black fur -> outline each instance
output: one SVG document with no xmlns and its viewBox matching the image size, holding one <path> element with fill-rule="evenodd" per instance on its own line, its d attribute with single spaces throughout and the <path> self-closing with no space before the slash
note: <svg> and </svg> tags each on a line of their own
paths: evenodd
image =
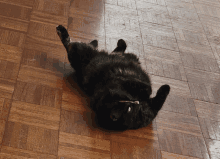
<svg viewBox="0 0 220 159">
<path fill-rule="evenodd" d="M 92 41 L 90 44 L 74 42 L 70 42 L 70 38 L 66 29 L 61 25 L 57 27 L 57 32 L 68 53 L 68 58 L 73 68 L 75 69 L 79 84 L 90 98 L 91 102 L 90 104 L 92 108 L 96 113 L 98 124 L 102 127 L 108 129 L 116 130 L 135 129 L 146 126 L 154 119 L 165 101 L 170 90 L 169 84 L 161 86 L 154 98 L 150 98 L 152 91 L 150 79 L 149 77 L 141 67 L 138 59 L 136 55 L 129 53 L 124 53 L 127 46 L 124 40 L 120 39 L 113 53 L 109 54 L 106 51 L 97 51 L 98 41 L 96 40 Z M 139 101 L 139 105 L 136 101 Z"/>
</svg>

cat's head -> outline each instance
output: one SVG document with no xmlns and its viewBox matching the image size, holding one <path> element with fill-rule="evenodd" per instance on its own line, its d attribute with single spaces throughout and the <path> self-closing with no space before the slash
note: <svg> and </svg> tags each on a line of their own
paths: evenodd
<svg viewBox="0 0 220 159">
<path fill-rule="evenodd" d="M 155 118 L 158 112 L 162 107 L 170 91 L 170 86 L 166 85 L 161 86 L 157 92 L 156 96 L 153 98 L 150 97 L 151 93 L 151 86 L 141 83 L 135 87 L 127 87 L 127 84 L 123 85 L 127 88 L 121 88 L 121 84 L 117 85 L 117 83 L 110 83 L 111 87 L 107 87 L 97 92 L 96 97 L 98 97 L 93 99 L 91 104 L 95 104 L 94 109 L 97 115 L 97 121 L 101 127 L 112 130 L 116 130 L 135 129 L 146 126 Z M 136 93 L 136 96 L 131 95 L 131 92 Z M 134 81 L 130 81 L 129 84 L 130 84 Z"/>
</svg>

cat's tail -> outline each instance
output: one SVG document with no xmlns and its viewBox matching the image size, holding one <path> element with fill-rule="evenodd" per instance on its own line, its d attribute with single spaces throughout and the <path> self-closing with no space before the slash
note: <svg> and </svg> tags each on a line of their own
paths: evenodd
<svg viewBox="0 0 220 159">
<path fill-rule="evenodd" d="M 67 53 L 69 49 L 70 39 L 68 32 L 64 26 L 60 25 L 56 27 L 56 29 L 57 33 L 61 40 L 63 44 L 67 51 Z"/>
</svg>

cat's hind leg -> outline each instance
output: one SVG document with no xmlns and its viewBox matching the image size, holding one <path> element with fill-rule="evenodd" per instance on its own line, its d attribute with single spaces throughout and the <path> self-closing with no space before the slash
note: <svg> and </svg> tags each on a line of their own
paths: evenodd
<svg viewBox="0 0 220 159">
<path fill-rule="evenodd" d="M 63 44 L 67 51 L 68 52 L 69 51 L 70 39 L 68 32 L 64 26 L 60 25 L 56 27 L 56 29 L 57 33 L 61 40 Z"/>
</svg>

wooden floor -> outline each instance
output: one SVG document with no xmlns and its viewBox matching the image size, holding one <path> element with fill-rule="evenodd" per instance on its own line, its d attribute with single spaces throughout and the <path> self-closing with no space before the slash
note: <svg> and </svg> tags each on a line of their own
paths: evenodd
<svg viewBox="0 0 220 159">
<path fill-rule="evenodd" d="M 40 159 L 102 159 L 106 158 L 121 159 L 220 159 L 220 27 L 220 0 L 0 0 L 0 151 L 0 159 L 25 159 L 29 158 Z M 68 67 L 68 62 L 65 50 L 56 33 L 55 27 L 60 24 L 68 28 L 73 41 L 88 42 L 95 39 L 99 39 L 99 48 L 111 51 L 116 47 L 117 40 L 123 38 L 128 44 L 128 51 L 134 52 L 141 60 L 143 68 L 151 75 L 154 93 L 163 84 L 170 84 L 171 92 L 164 106 L 156 119 L 148 127 L 137 130 L 132 130 L 121 133 L 103 131 L 94 125 L 93 119 L 94 115 L 89 108 L 89 100 L 76 85 L 68 75 L 71 71 Z"/>
</svg>

